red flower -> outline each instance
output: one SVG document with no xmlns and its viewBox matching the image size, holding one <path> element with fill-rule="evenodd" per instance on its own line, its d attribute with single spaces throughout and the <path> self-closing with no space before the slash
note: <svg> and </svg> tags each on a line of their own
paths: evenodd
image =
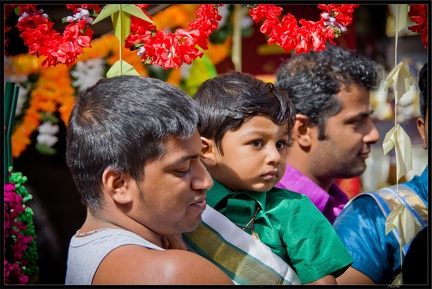
<svg viewBox="0 0 432 289">
<path fill-rule="evenodd" d="M 352 22 L 352 14 L 359 5 L 355 4 L 335 4 L 327 5 L 321 4 L 317 7 L 328 12 L 322 12 L 320 21 L 315 22 L 302 19 L 298 22 L 303 26 L 298 26 L 296 18 L 289 13 L 282 18 L 280 23 L 278 17 L 283 9 L 270 4 L 259 4 L 249 11 L 253 20 L 257 23 L 264 19 L 262 26 L 260 28 L 260 32 L 269 35 L 268 44 L 277 44 L 286 51 L 294 49 L 296 53 L 307 53 L 313 48 L 317 52 L 325 49 L 325 45 L 328 40 L 331 44 L 335 44 L 332 39 L 339 36 L 341 32 L 345 31 L 345 26 Z"/>
<path fill-rule="evenodd" d="M 330 13 L 330 16 L 336 18 L 337 22 L 345 26 L 349 25 L 352 21 L 352 15 L 355 9 L 359 7 L 359 5 L 357 4 L 331 4 L 327 5 L 323 4 L 319 4 L 318 7 L 320 9 L 325 10 Z"/>
<path fill-rule="evenodd" d="M 21 269 L 19 265 L 15 263 L 12 265 L 6 260 L 4 260 L 4 276 L 5 278 L 4 283 L 7 284 L 27 284 L 28 282 L 28 276 L 22 274 Z"/>
<path fill-rule="evenodd" d="M 424 48 L 427 48 L 428 38 L 428 29 L 427 8 L 427 4 L 411 4 L 409 10 L 408 15 L 412 21 L 416 23 L 416 25 L 411 25 L 413 26 L 408 27 L 408 29 L 414 32 L 419 33 L 421 34 L 423 45 L 424 43 Z"/>
<path fill-rule="evenodd" d="M 74 13 L 78 13 L 79 11 L 78 7 L 79 8 L 81 8 L 91 11 L 89 10 L 94 10 L 94 12 L 98 14 L 101 10 L 101 8 L 96 4 L 67 4 L 66 7 L 71 10 L 73 10 Z"/>
<path fill-rule="evenodd" d="M 21 36 L 24 40 L 24 44 L 29 47 L 29 53 L 39 56 L 47 56 L 41 65 L 44 67 L 54 66 L 58 64 L 63 64 L 70 65 L 75 61 L 79 54 L 83 53 L 83 48 L 87 47 L 91 47 L 91 43 L 93 32 L 86 20 L 78 20 L 67 25 L 62 35 L 58 32 L 52 29 L 53 23 L 44 15 L 42 10 L 36 10 L 36 5 L 20 5 L 20 18 L 17 27 L 21 32 Z M 100 12 L 99 5 L 81 4 L 74 5 L 70 4 L 66 6 L 76 12 L 81 8 L 94 10 L 92 12 Z"/>
<path fill-rule="evenodd" d="M 203 52 L 196 47 L 197 45 L 203 49 L 208 49 L 208 40 L 209 36 L 218 26 L 218 22 L 221 18 L 214 4 L 202 4 L 195 13 L 200 16 L 189 24 L 187 29 L 178 29 L 172 33 L 166 33 L 162 31 L 158 31 L 155 25 L 136 17 L 131 17 L 131 32 L 125 41 L 125 47 L 133 50 L 140 49 L 141 60 L 149 64 L 153 63 L 160 66 L 164 69 L 177 68 L 183 63 L 189 64 L 198 57 L 202 57 Z M 138 5 L 145 13 L 146 5 Z"/>
</svg>

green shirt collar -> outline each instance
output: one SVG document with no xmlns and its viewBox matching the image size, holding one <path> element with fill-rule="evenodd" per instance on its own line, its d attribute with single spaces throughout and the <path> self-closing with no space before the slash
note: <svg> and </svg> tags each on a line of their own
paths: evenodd
<svg viewBox="0 0 432 289">
<path fill-rule="evenodd" d="M 265 211 L 266 199 L 267 192 L 247 191 L 248 190 L 238 191 L 232 191 L 227 188 L 213 177 L 214 184 L 212 188 L 207 192 L 207 204 L 214 208 L 224 206 L 222 201 L 233 197 L 238 194 L 244 194 L 255 200 L 259 204 L 263 211 Z M 216 210 L 220 210 L 219 208 Z"/>
</svg>

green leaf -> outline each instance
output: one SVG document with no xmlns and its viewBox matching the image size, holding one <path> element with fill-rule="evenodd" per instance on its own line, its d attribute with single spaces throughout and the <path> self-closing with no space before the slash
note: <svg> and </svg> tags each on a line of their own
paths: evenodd
<svg viewBox="0 0 432 289">
<path fill-rule="evenodd" d="M 103 7 L 98 16 L 92 23 L 92 25 L 93 25 L 102 20 L 110 16 L 120 10 L 121 4 L 108 4 Z"/>
<path fill-rule="evenodd" d="M 135 16 L 151 23 L 153 23 L 153 22 L 139 7 L 134 4 L 107 4 L 107 5 L 103 7 L 98 16 L 93 22 L 92 24 L 95 24 L 109 16 L 113 15 L 119 11 L 123 11 L 125 13 Z"/>
<path fill-rule="evenodd" d="M 124 42 L 126 38 L 130 33 L 130 28 L 131 18 L 129 14 L 125 13 L 122 11 L 118 12 L 120 13 L 116 13 L 111 16 L 114 28 L 114 33 L 116 36 L 120 41 L 120 43 L 124 43 Z"/>
<path fill-rule="evenodd" d="M 109 78 L 121 75 L 139 75 L 139 74 L 132 65 L 122 60 L 118 60 L 110 69 L 106 74 L 107 78 Z"/>
<path fill-rule="evenodd" d="M 57 152 L 57 150 L 52 147 L 47 146 L 43 144 L 37 143 L 35 146 L 36 149 L 41 153 L 45 155 L 52 156 L 56 154 Z"/>
<path fill-rule="evenodd" d="M 129 4 L 125 5 L 123 5 L 122 9 L 124 12 L 139 18 L 144 20 L 153 24 L 154 23 L 139 7 L 134 4 L 131 5 Z"/>
</svg>

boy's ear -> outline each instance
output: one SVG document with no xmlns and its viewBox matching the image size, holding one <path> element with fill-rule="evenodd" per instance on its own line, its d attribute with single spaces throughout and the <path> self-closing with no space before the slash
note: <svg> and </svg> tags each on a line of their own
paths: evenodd
<svg viewBox="0 0 432 289">
<path fill-rule="evenodd" d="M 311 138 L 312 129 L 309 125 L 309 121 L 308 117 L 302 114 L 296 114 L 296 120 L 291 134 L 294 141 L 298 143 L 301 147 L 307 147 L 311 146 L 311 142 L 312 136 Z"/>
<path fill-rule="evenodd" d="M 131 189 L 131 180 L 133 179 L 124 173 L 118 173 L 113 170 L 109 168 L 104 171 L 102 178 L 102 182 L 104 189 L 112 199 L 116 202 L 120 204 L 126 204 L 132 202 L 133 196 Z"/>
<path fill-rule="evenodd" d="M 200 157 L 202 161 L 206 167 L 210 166 L 214 166 L 216 163 L 215 154 L 215 150 L 217 149 L 214 145 L 214 141 L 211 140 L 205 137 L 201 136 L 202 146 L 202 150 L 200 156 Z"/>
</svg>

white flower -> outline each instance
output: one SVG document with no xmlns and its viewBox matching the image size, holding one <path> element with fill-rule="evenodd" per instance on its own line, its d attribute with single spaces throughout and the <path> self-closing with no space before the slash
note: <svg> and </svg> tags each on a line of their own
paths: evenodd
<svg viewBox="0 0 432 289">
<path fill-rule="evenodd" d="M 37 142 L 41 144 L 45 145 L 49 147 L 52 147 L 58 140 L 58 138 L 52 135 L 48 134 L 39 134 L 37 137 Z"/>
<path fill-rule="evenodd" d="M 230 5 L 228 4 L 220 7 L 218 7 L 218 12 L 222 17 L 220 21 L 219 19 L 218 26 L 217 30 L 218 29 L 224 26 L 226 22 L 227 18 L 228 17 L 230 12 L 228 8 L 229 8 Z"/>
<path fill-rule="evenodd" d="M 242 17 L 240 26 L 241 24 L 242 29 L 246 29 L 250 27 L 255 23 L 249 15 L 249 8 L 248 8 L 245 6 L 243 6 L 242 9 L 242 14 L 246 16 L 244 17 Z"/>
<path fill-rule="evenodd" d="M 54 135 L 54 134 L 58 133 L 59 129 L 58 125 L 50 123 L 48 120 L 38 127 L 38 129 L 39 133 L 43 134 L 47 134 Z"/>
<path fill-rule="evenodd" d="M 142 57 L 144 55 L 145 51 L 146 51 L 144 46 L 140 46 L 137 51 L 137 55 L 140 57 Z"/>
<path fill-rule="evenodd" d="M 104 67 L 104 60 L 100 57 L 95 57 L 97 58 L 90 59 L 84 62 L 82 61 L 77 61 L 75 67 L 70 72 L 71 76 L 75 78 L 72 84 L 76 87 L 78 91 L 82 91 L 91 86 L 95 84 L 99 79 L 103 78 L 105 72 Z"/>
<path fill-rule="evenodd" d="M 180 72 L 181 78 L 185 79 L 189 77 L 190 75 L 190 71 L 192 67 L 192 64 L 189 64 L 183 63 L 180 68 Z"/>
<path fill-rule="evenodd" d="M 24 104 L 27 99 L 27 95 L 28 91 L 24 88 L 25 87 L 19 86 L 19 90 L 18 95 L 16 106 L 15 115 L 16 116 L 20 114 L 21 114 L 22 110 Z"/>
<path fill-rule="evenodd" d="M 90 24 L 93 22 L 93 18 L 89 16 L 91 15 L 87 9 L 79 8 L 78 9 L 79 12 L 78 12 L 72 16 L 67 16 L 66 19 L 68 22 L 72 22 L 82 20 L 86 20 L 87 23 Z"/>
<path fill-rule="evenodd" d="M 25 18 L 36 15 L 41 15 L 43 17 L 48 18 L 48 15 L 45 13 L 44 13 L 43 9 L 39 9 L 36 13 L 31 12 L 30 14 L 24 11 L 20 17 L 18 18 L 18 22 L 22 21 Z"/>
</svg>

